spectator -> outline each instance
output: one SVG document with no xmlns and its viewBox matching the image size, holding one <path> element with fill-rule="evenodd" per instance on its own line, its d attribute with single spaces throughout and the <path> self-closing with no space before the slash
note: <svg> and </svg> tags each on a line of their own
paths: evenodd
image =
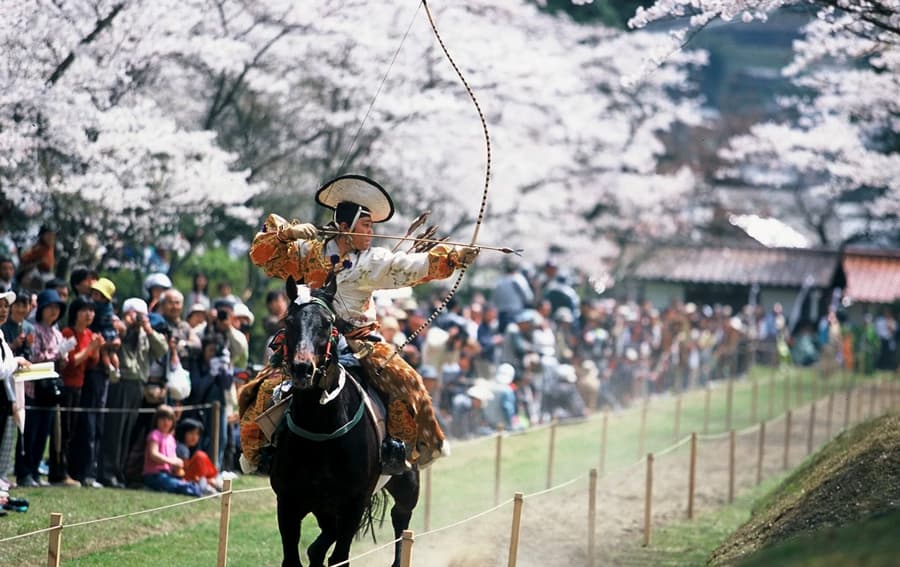
<svg viewBox="0 0 900 567">
<path fill-rule="evenodd" d="M 194 274 L 192 281 L 192 290 L 188 293 L 185 303 L 191 306 L 199 304 L 204 306 L 207 311 L 211 306 L 211 301 L 208 292 L 208 287 L 209 283 L 207 275 L 202 271 Z"/>
<path fill-rule="evenodd" d="M 91 293 L 91 288 L 98 278 L 97 272 L 84 266 L 80 266 L 73 269 L 69 279 L 70 285 L 74 294 L 77 296 L 88 299 Z"/>
<path fill-rule="evenodd" d="M 53 415 L 50 410 L 57 402 L 56 398 L 53 394 L 58 387 L 54 381 L 48 380 L 29 381 L 24 384 L 26 405 L 37 409 L 26 409 L 25 427 L 17 442 L 15 468 L 18 486 L 25 487 L 50 486 L 40 477 L 39 467 L 50 432 L 50 426 Z M 48 289 L 39 293 L 34 336 L 32 362 L 54 362 L 57 371 L 61 371 L 68 353 L 76 344 L 76 338 L 65 339 L 56 324 L 64 312 L 65 304 L 54 289 Z"/>
<path fill-rule="evenodd" d="M 504 275 L 499 278 L 493 289 L 490 301 L 498 308 L 498 324 L 501 332 L 505 332 L 508 325 L 514 322 L 516 318 L 524 309 L 533 307 L 535 299 L 533 292 L 526 278 L 518 269 L 515 263 L 507 260 L 504 264 Z"/>
<path fill-rule="evenodd" d="M 217 285 L 217 296 L 213 302 L 214 305 L 219 302 L 223 301 L 228 303 L 233 306 L 242 302 L 240 298 L 233 294 L 232 286 L 230 282 L 222 280 Z"/>
<path fill-rule="evenodd" d="M 187 368 L 190 364 L 190 360 L 200 356 L 201 344 L 200 336 L 194 330 L 189 323 L 181 319 L 184 301 L 184 297 L 179 290 L 173 288 L 163 291 L 160 300 L 160 312 L 171 333 L 171 337 L 176 341 L 177 352 L 182 364 Z"/>
<path fill-rule="evenodd" d="M 69 296 L 69 289 L 65 280 L 58 278 L 54 278 L 45 283 L 45 290 L 54 290 L 63 302 L 68 302 Z"/>
<path fill-rule="evenodd" d="M 104 342 L 102 336 L 91 331 L 90 326 L 95 316 L 94 303 L 79 297 L 72 304 L 69 309 L 67 326 L 62 331 L 63 338 L 75 338 L 75 346 L 68 354 L 67 362 L 62 371 L 63 386 L 61 399 L 59 405 L 65 408 L 79 407 L 86 367 L 91 364 L 96 364 L 100 356 L 99 352 Z M 71 448 L 76 445 L 72 440 L 76 435 L 76 413 L 69 411 L 61 412 L 60 419 L 59 437 L 57 440 L 57 430 L 53 429 L 51 435 L 51 447 L 49 467 L 49 480 L 52 484 L 70 487 L 81 486 L 80 482 L 72 478 L 69 473 L 69 462 L 71 455 Z"/>
<path fill-rule="evenodd" d="M 184 466 L 183 460 L 176 455 L 176 443 L 173 433 L 175 421 L 175 412 L 169 405 L 161 405 L 156 412 L 154 420 L 155 428 L 147 435 L 143 471 L 143 477 L 144 483 L 148 488 L 159 491 L 200 497 L 203 493 L 199 484 L 179 479 L 173 475 L 173 470 Z"/>
<path fill-rule="evenodd" d="M 148 312 L 156 312 L 160 298 L 165 290 L 172 288 L 172 283 L 169 277 L 165 273 L 157 272 L 149 275 L 144 281 L 144 287 L 147 297 L 146 304 L 147 302 Z"/>
<path fill-rule="evenodd" d="M 0 440 L 10 440 L 9 444 L 0 441 L 0 490 L 8 490 L 10 484 L 5 476 L 8 469 L 12 446 L 11 440 L 15 433 L 15 415 L 16 411 L 13 373 L 20 368 L 28 368 L 31 363 L 26 359 L 20 356 L 15 356 L 5 339 L 2 330 L 0 330 L 0 383 L 0 436 Z M 0 327 L 8 317 L 10 306 L 15 299 L 16 295 L 13 291 L 0 292 Z"/>
<path fill-rule="evenodd" d="M 34 339 L 34 325 L 26 319 L 31 310 L 31 293 L 23 292 L 18 294 L 10 307 L 9 316 L 2 326 L 3 332 L 15 356 L 22 356 L 30 361 L 32 357 L 32 347 Z"/>
<path fill-rule="evenodd" d="M 199 448 L 199 444 L 203 430 L 203 423 L 194 419 L 186 418 L 179 421 L 175 429 L 176 447 L 176 454 L 184 463 L 180 470 L 175 470 L 175 475 L 180 477 L 187 481 L 200 483 L 201 479 L 218 489 L 221 489 L 218 470 L 207 454 Z"/>
<path fill-rule="evenodd" d="M 116 322 L 112 303 L 116 288 L 113 282 L 107 278 L 100 278 L 92 284 L 90 289 L 91 299 L 95 307 L 95 316 L 90 328 L 93 332 L 101 335 L 106 343 L 100 352 L 102 368 L 106 371 L 111 380 L 117 380 L 121 377 L 119 357 L 117 351 L 120 345 L 119 333 L 116 327 Z"/>
<path fill-rule="evenodd" d="M 268 313 L 263 322 L 263 327 L 266 335 L 270 337 L 283 327 L 283 319 L 287 313 L 288 306 L 287 303 L 287 298 L 283 290 L 275 290 L 267 293 L 266 298 L 266 305 Z"/>
<path fill-rule="evenodd" d="M 198 327 L 202 324 L 205 325 L 207 321 L 209 310 L 201 304 L 194 304 L 189 309 L 186 317 L 186 321 L 191 328 L 199 336 L 197 332 Z"/>
<path fill-rule="evenodd" d="M 140 298 L 129 298 L 123 303 L 122 310 L 126 329 L 120 352 L 121 366 L 121 379 L 117 381 L 110 380 L 107 405 L 110 409 L 127 410 L 123 413 L 109 413 L 105 419 L 98 470 L 98 482 L 109 487 L 122 487 L 125 482 L 125 466 L 131 442 L 131 435 L 137 420 L 136 411 L 142 406 L 144 385 L 149 377 L 149 368 L 152 360 L 161 358 L 166 352 L 168 347 L 164 336 L 151 328 L 147 304 Z"/>
<path fill-rule="evenodd" d="M 54 277 L 55 259 L 56 229 L 45 225 L 40 228 L 38 236 L 38 241 L 21 255 L 18 278 L 22 287 L 28 290 L 41 291 L 44 286 L 44 282 Z"/>
<path fill-rule="evenodd" d="M 18 287 L 18 283 L 15 276 L 15 265 L 13 261 L 10 257 L 2 256 L 4 257 L 0 257 L 0 292 L 4 292 L 11 291 Z"/>
<path fill-rule="evenodd" d="M 212 320 L 212 324 L 204 323 L 199 325 L 196 331 L 202 338 L 207 335 L 224 339 L 231 359 L 232 368 L 247 368 L 249 352 L 247 340 L 243 333 L 235 325 L 236 321 L 233 316 L 234 304 L 225 300 L 217 299 L 214 303 L 215 318 Z"/>
<path fill-rule="evenodd" d="M 226 392 L 233 386 L 233 369 L 227 341 L 222 334 L 203 334 L 201 356 L 189 369 L 191 377 L 191 393 L 185 401 L 186 405 L 201 405 L 218 402 L 224 407 Z M 221 463 L 227 441 L 226 418 L 224 411 L 219 412 L 219 454 L 212 454 L 213 411 L 208 408 L 186 411 L 183 416 L 200 420 L 204 426 L 204 431 L 200 446 L 217 463 Z"/>
<path fill-rule="evenodd" d="M 494 430 L 501 425 L 508 431 L 518 429 L 518 421 L 516 417 L 516 399 L 515 392 L 512 386 L 515 375 L 515 368 L 507 363 L 499 365 L 493 379 L 486 384 L 492 394 L 491 398 L 483 404 L 483 413 L 486 425 L 489 429 Z"/>
</svg>

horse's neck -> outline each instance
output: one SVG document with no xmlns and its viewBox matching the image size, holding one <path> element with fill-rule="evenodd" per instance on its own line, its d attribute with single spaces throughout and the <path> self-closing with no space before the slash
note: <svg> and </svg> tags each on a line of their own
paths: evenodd
<svg viewBox="0 0 900 567">
<path fill-rule="evenodd" d="M 321 388 L 314 388 L 306 391 L 294 392 L 291 412 L 295 422 L 324 429 L 331 425 L 342 426 L 352 417 L 360 402 L 360 397 L 349 377 L 338 396 L 324 404 L 320 403 L 325 393 Z M 338 387 L 336 381 L 333 388 Z"/>
</svg>

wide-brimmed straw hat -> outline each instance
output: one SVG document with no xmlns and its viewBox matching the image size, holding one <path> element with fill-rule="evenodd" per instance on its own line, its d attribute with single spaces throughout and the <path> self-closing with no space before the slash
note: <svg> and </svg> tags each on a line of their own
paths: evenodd
<svg viewBox="0 0 900 567">
<path fill-rule="evenodd" d="M 344 175 L 327 182 L 316 192 L 316 200 L 319 204 L 336 211 L 340 203 L 351 203 L 362 207 L 363 211 L 369 215 L 374 223 L 384 222 L 390 219 L 394 212 L 394 205 L 386 190 L 373 180 L 361 175 Z"/>
</svg>

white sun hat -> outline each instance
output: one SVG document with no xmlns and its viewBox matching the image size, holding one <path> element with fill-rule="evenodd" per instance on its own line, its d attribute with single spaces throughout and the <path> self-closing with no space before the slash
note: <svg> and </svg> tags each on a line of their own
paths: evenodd
<svg viewBox="0 0 900 567">
<path fill-rule="evenodd" d="M 359 206 L 362 210 L 356 212 L 356 218 L 362 212 L 368 213 L 375 224 L 389 220 L 394 214 L 394 205 L 386 190 L 372 179 L 359 175 L 344 175 L 327 182 L 316 192 L 316 202 L 336 212 L 340 203 L 351 203 Z M 355 220 L 351 225 L 355 225 Z"/>
</svg>

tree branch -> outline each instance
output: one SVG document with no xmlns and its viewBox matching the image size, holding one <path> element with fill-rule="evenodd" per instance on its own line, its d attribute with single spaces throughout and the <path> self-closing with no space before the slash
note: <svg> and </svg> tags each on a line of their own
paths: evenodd
<svg viewBox="0 0 900 567">
<path fill-rule="evenodd" d="M 79 42 L 79 45 L 87 45 L 93 42 L 103 30 L 110 26 L 112 22 L 124 7 L 124 3 L 120 3 L 113 6 L 112 10 L 105 18 L 98 20 L 93 30 Z M 47 82 L 50 85 L 55 85 L 58 80 L 62 77 L 74 61 L 75 57 L 75 53 L 73 49 L 66 57 L 54 70 Z"/>
</svg>

